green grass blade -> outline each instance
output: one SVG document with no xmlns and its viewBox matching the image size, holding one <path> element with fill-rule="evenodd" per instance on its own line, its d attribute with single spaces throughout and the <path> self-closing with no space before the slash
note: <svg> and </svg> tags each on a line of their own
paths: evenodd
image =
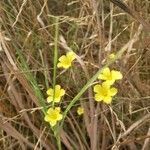
<svg viewBox="0 0 150 150">
<path fill-rule="evenodd" d="M 30 83 L 32 88 L 35 93 L 35 94 L 38 99 L 39 105 L 43 108 L 42 110 L 44 113 L 45 114 L 47 110 L 44 97 L 40 89 L 36 80 L 30 71 L 28 64 L 26 62 L 24 57 L 19 49 L 16 50 L 19 57 L 20 63 L 20 67 L 23 72 L 24 72 L 25 76 Z"/>
</svg>

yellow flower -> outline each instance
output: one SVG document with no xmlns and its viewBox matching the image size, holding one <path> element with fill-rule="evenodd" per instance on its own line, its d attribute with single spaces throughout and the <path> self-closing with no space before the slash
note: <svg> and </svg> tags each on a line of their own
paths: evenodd
<svg viewBox="0 0 150 150">
<path fill-rule="evenodd" d="M 57 65 L 58 68 L 62 67 L 66 69 L 70 67 L 72 62 L 76 57 L 74 52 L 70 51 L 72 52 L 68 52 L 66 55 L 62 55 L 59 59 L 59 63 Z"/>
<path fill-rule="evenodd" d="M 112 53 L 107 57 L 110 59 L 114 59 L 115 58 L 115 54 L 113 53 Z"/>
<path fill-rule="evenodd" d="M 77 109 L 77 113 L 78 115 L 82 115 L 84 112 L 84 108 L 82 107 L 78 107 Z"/>
<path fill-rule="evenodd" d="M 55 85 L 55 92 L 54 89 L 50 88 L 47 90 L 47 96 L 48 94 L 47 101 L 49 103 L 53 101 L 57 103 L 60 102 L 62 96 L 64 96 L 65 92 L 65 90 L 60 88 L 62 87 L 59 85 Z"/>
<path fill-rule="evenodd" d="M 105 82 L 103 82 L 102 85 L 98 84 L 94 86 L 95 98 L 96 101 L 102 101 L 108 104 L 110 104 L 112 100 L 112 98 L 115 94 L 116 96 L 117 90 L 116 88 L 111 88 L 110 85 Z"/>
<path fill-rule="evenodd" d="M 122 75 L 120 71 L 112 70 L 111 72 L 110 69 L 107 67 L 103 69 L 102 72 L 98 77 L 98 79 L 105 80 L 107 83 L 108 84 L 112 85 L 116 80 L 122 79 L 123 76 Z"/>
<path fill-rule="evenodd" d="M 49 122 L 52 127 L 56 125 L 56 123 L 62 119 L 63 117 L 61 113 L 60 112 L 60 107 L 55 107 L 57 108 L 52 109 L 54 108 L 49 108 L 46 115 L 45 116 L 44 120 L 47 122 Z"/>
</svg>

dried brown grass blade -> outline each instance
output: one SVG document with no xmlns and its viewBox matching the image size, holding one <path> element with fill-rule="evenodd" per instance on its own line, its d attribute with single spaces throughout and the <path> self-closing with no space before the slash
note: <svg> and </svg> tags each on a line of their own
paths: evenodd
<svg viewBox="0 0 150 150">
<path fill-rule="evenodd" d="M 24 143 L 28 145 L 29 147 L 34 148 L 35 145 L 31 143 L 25 138 L 13 127 L 12 126 L 9 122 L 7 122 L 3 123 L 2 118 L 0 118 L 0 128 L 6 132 L 6 133 L 19 141 Z"/>
<path fill-rule="evenodd" d="M 110 0 L 111 2 L 123 10 L 130 15 L 136 20 L 141 23 L 144 28 L 144 30 L 150 31 L 150 24 L 145 21 L 139 14 L 140 13 L 138 13 L 133 10 L 123 2 L 120 0 Z"/>
</svg>

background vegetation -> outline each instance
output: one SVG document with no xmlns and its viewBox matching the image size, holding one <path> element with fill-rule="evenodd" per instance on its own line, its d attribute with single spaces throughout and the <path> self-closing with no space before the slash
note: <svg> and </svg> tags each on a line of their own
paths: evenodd
<svg viewBox="0 0 150 150">
<path fill-rule="evenodd" d="M 59 69 L 57 71 L 56 82 L 61 85 L 67 92 L 61 103 L 62 110 L 65 110 L 69 103 L 91 77 L 105 64 L 105 60 L 111 53 L 115 53 L 122 49 L 125 51 L 120 59 L 115 62 L 111 67 L 121 71 L 124 77 L 121 81 L 117 82 L 118 94 L 111 105 L 107 105 L 103 103 L 96 103 L 93 97 L 92 86 L 88 89 L 74 106 L 68 114 L 61 132 L 61 137 L 62 149 L 77 150 L 105 150 L 110 149 L 149 150 L 150 145 L 149 141 L 150 135 L 150 48 L 150 40 L 148 24 L 150 17 L 150 2 L 147 0 L 128 0 L 124 1 L 128 6 L 137 15 L 132 15 L 126 12 L 108 0 L 35 0 L 1 0 L 0 3 L 0 95 L 0 150 L 24 150 L 28 149 L 53 150 L 57 149 L 57 145 L 53 133 L 43 118 L 41 104 L 46 106 L 46 91 L 48 87 L 52 86 L 53 65 L 56 18 L 59 17 L 58 24 L 59 33 L 58 44 L 58 55 L 60 56 L 68 51 L 72 49 L 79 57 L 74 63 L 72 68 L 66 71 Z M 77 116 L 76 109 L 81 105 L 85 108 L 85 112 L 83 116 Z"/>
</svg>

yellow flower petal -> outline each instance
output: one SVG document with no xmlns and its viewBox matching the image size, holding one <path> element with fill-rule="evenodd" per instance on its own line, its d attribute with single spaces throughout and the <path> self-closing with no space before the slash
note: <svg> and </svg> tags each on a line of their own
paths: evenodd
<svg viewBox="0 0 150 150">
<path fill-rule="evenodd" d="M 49 103 L 53 101 L 53 97 L 52 96 L 48 96 L 47 99 L 48 104 Z"/>
<path fill-rule="evenodd" d="M 104 82 L 108 85 L 113 85 L 115 81 L 116 80 L 107 80 Z"/>
<path fill-rule="evenodd" d="M 64 61 L 67 57 L 64 55 L 63 55 L 57 60 L 62 61 Z"/>
<path fill-rule="evenodd" d="M 104 68 L 98 77 L 98 79 L 105 80 L 107 80 L 110 76 L 110 70 L 107 66 L 106 68 Z"/>
<path fill-rule="evenodd" d="M 110 91 L 110 95 L 112 96 L 116 95 L 118 90 L 115 88 L 111 88 Z"/>
<path fill-rule="evenodd" d="M 73 61 L 76 57 L 75 53 L 71 51 L 72 52 L 68 52 L 66 56 L 67 56 L 70 61 Z"/>
<path fill-rule="evenodd" d="M 104 98 L 103 101 L 108 104 L 110 104 L 112 101 L 112 97 L 107 96 L 107 97 Z"/>
<path fill-rule="evenodd" d="M 53 110 L 53 108 L 49 108 L 47 112 L 47 114 L 51 114 Z"/>
<path fill-rule="evenodd" d="M 98 79 L 105 80 L 106 80 L 106 77 L 102 74 L 101 73 L 98 77 Z"/>
<path fill-rule="evenodd" d="M 61 109 L 59 108 L 61 107 L 57 107 L 54 109 L 58 112 L 56 113 L 59 113 Z"/>
<path fill-rule="evenodd" d="M 109 76 L 110 74 L 110 70 L 107 66 L 106 68 L 104 68 L 102 72 L 105 76 Z"/>
<path fill-rule="evenodd" d="M 96 101 L 99 101 L 97 102 L 102 101 L 102 99 L 101 95 L 97 94 L 95 94 L 95 97 L 94 97 Z"/>
<path fill-rule="evenodd" d="M 54 89 L 50 88 L 46 91 L 47 95 L 52 95 L 53 94 L 53 90 Z"/>
<path fill-rule="evenodd" d="M 99 92 L 101 88 L 101 85 L 98 85 L 98 84 L 94 86 L 94 92 Z"/>
<path fill-rule="evenodd" d="M 71 66 L 71 62 L 69 61 L 68 60 L 68 59 L 67 59 L 63 61 L 59 63 L 58 62 L 58 66 L 62 67 L 66 69 L 67 69 Z"/>
<path fill-rule="evenodd" d="M 64 64 L 63 67 L 64 69 L 68 69 L 71 65 L 71 63 L 67 63 L 69 64 Z"/>
<path fill-rule="evenodd" d="M 112 75 L 112 79 L 113 78 L 116 80 L 122 79 L 123 77 L 121 73 L 119 72 L 121 71 L 117 71 L 113 70 L 111 71 Z"/>
<path fill-rule="evenodd" d="M 63 96 L 65 95 L 65 90 L 63 89 L 60 90 L 60 95 Z"/>
<path fill-rule="evenodd" d="M 54 101 L 55 103 L 59 103 L 61 99 L 61 97 L 56 97 L 58 98 L 55 97 Z"/>
<path fill-rule="evenodd" d="M 68 58 L 64 55 L 63 55 L 59 58 L 59 62 L 60 61 L 57 65 L 58 68 L 63 67 L 64 63 L 64 61 Z"/>
<path fill-rule="evenodd" d="M 59 62 L 57 65 L 58 68 L 61 68 L 62 67 L 62 63 Z"/>
<path fill-rule="evenodd" d="M 109 83 L 108 85 L 108 81 L 107 83 L 106 81 L 102 83 L 102 87 L 105 88 L 109 89 L 111 85 Z"/>
<path fill-rule="evenodd" d="M 58 121 L 62 120 L 63 116 L 64 115 L 59 114 L 57 118 Z"/>
<path fill-rule="evenodd" d="M 113 59 L 117 56 L 113 53 L 112 53 L 108 56 L 109 59 Z"/>
<path fill-rule="evenodd" d="M 46 122 L 49 122 L 50 119 L 49 116 L 45 116 L 44 119 Z"/>
<path fill-rule="evenodd" d="M 78 107 L 77 109 L 77 113 L 78 115 L 82 115 L 84 112 L 84 108 L 82 107 Z"/>
<path fill-rule="evenodd" d="M 60 90 L 61 86 L 59 85 L 55 85 L 55 90 L 57 90 L 55 91 Z"/>
</svg>

